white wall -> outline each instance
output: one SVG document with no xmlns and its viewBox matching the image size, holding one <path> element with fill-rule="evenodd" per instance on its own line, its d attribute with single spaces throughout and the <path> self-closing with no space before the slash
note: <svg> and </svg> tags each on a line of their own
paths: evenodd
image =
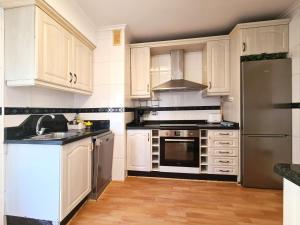
<svg viewBox="0 0 300 225">
<path fill-rule="evenodd" d="M 293 86 L 292 88 L 293 98 L 293 102 L 298 103 L 300 102 L 300 1 L 298 1 L 287 11 L 286 16 L 291 18 L 290 27 L 289 26 L 290 32 L 289 36 L 290 38 L 289 42 L 290 50 L 290 56 L 292 59 L 292 82 Z M 300 109 L 293 109 L 293 163 L 297 163 L 300 164 Z"/>
<path fill-rule="evenodd" d="M 155 93 L 152 98 L 160 101 L 135 101 L 135 106 L 157 106 L 164 107 L 197 106 L 220 106 L 220 97 L 203 97 L 201 91 L 193 91 L 189 92 L 169 92 Z M 220 112 L 219 110 L 208 111 L 204 110 L 196 110 L 194 111 L 161 111 L 154 113 L 146 114 L 144 117 L 145 120 L 207 120 L 209 113 L 213 113 Z M 155 55 L 151 57 L 151 86 L 154 87 L 167 81 L 171 79 L 171 65 L 170 54 L 161 54 L 159 55 Z M 191 51 L 184 53 L 184 75 L 185 79 L 193 82 L 202 83 L 202 51 Z"/>
<path fill-rule="evenodd" d="M 75 107 L 93 108 L 106 107 L 124 107 L 128 104 L 130 104 L 129 97 L 128 61 L 125 56 L 128 52 L 128 46 L 127 44 L 126 29 L 124 25 L 108 27 L 98 30 L 96 41 L 97 48 L 95 49 L 94 56 L 94 90 L 92 96 L 75 95 Z M 112 113 L 83 113 L 79 115 L 83 119 L 106 119 L 110 120 L 111 128 L 115 135 L 115 139 L 113 159 L 113 180 L 125 180 L 126 148 L 126 121 L 130 120 L 130 113 L 118 112 Z M 121 35 L 121 46 L 113 46 L 113 35 L 112 30 L 117 29 L 122 30 Z"/>
<path fill-rule="evenodd" d="M 3 217 L 4 219 L 4 163 L 3 142 L 3 115 L 0 115 L 0 225 L 4 225 Z M 3 41 L 4 43 L 3 37 L 4 39 L 3 14 L 3 9 L 0 8 L 0 108 L 2 108 L 2 113 L 3 111 L 3 90 L 4 72 L 3 70 L 4 56 Z"/>
</svg>

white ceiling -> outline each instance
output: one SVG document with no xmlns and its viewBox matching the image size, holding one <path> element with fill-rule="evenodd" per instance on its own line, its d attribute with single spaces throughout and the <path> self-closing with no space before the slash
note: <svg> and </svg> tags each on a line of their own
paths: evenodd
<svg viewBox="0 0 300 225">
<path fill-rule="evenodd" d="M 254 21 L 277 18 L 284 11 L 296 0 L 76 0 L 80 6 L 98 27 L 120 24 L 127 24 L 131 33 L 133 42 L 139 42 L 186 38 L 213 35 L 227 34 L 237 23 Z"/>
</svg>

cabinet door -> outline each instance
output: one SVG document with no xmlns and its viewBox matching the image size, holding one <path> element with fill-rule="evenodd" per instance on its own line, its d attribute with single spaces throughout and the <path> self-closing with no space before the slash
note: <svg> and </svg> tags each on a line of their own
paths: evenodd
<svg viewBox="0 0 300 225">
<path fill-rule="evenodd" d="M 278 25 L 274 26 L 267 26 L 255 28 L 243 29 L 242 32 L 242 55 L 247 55 L 267 53 L 283 53 L 289 51 L 288 46 L 289 42 L 288 37 L 288 25 Z"/>
<path fill-rule="evenodd" d="M 93 73 L 93 68 L 92 70 L 93 64 L 93 54 L 91 50 L 80 41 L 78 39 L 74 38 L 74 42 L 73 46 L 74 50 L 74 55 L 73 76 L 73 81 L 72 83 L 74 88 L 86 91 L 92 91 Z"/>
<path fill-rule="evenodd" d="M 273 26 L 263 27 L 257 28 L 256 37 L 257 50 L 261 53 L 277 53 L 288 52 L 288 25 L 281 25 L 277 26 Z"/>
<path fill-rule="evenodd" d="M 242 55 L 250 55 L 257 54 L 256 34 L 257 29 L 255 28 L 250 28 L 248 29 L 243 29 L 242 32 Z"/>
<path fill-rule="evenodd" d="M 131 51 L 131 96 L 134 98 L 149 98 L 150 96 L 150 48 L 146 47 L 142 48 L 132 48 Z"/>
<path fill-rule="evenodd" d="M 38 58 L 37 56 L 38 64 L 38 75 L 37 79 L 50 83 L 62 86 L 68 86 L 68 83 L 71 63 L 72 49 L 72 36 L 60 25 L 54 20 L 45 13 L 38 9 L 37 8 L 38 34 Z"/>
<path fill-rule="evenodd" d="M 133 130 L 127 132 L 127 169 L 129 170 L 142 171 L 150 171 L 151 169 L 151 158 L 150 135 L 150 131 L 148 130 Z"/>
<path fill-rule="evenodd" d="M 62 152 L 62 172 L 61 181 L 62 185 L 61 202 L 61 215 L 62 219 L 81 201 L 88 195 L 91 190 L 91 139 L 89 138 L 76 142 L 72 143 L 63 147 Z"/>
<path fill-rule="evenodd" d="M 220 41 L 211 41 L 207 43 L 207 82 L 208 86 L 207 93 L 209 95 L 224 95 L 229 94 L 230 89 L 230 85 L 229 62 L 229 40 L 222 40 Z"/>
</svg>

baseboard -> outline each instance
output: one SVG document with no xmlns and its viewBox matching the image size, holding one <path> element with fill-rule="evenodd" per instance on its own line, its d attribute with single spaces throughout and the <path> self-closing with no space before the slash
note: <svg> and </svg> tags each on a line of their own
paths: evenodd
<svg viewBox="0 0 300 225">
<path fill-rule="evenodd" d="M 235 175 L 225 175 L 205 174 L 197 174 L 177 173 L 161 172 L 153 171 L 149 172 L 139 171 L 128 171 L 128 176 L 133 176 L 152 177 L 170 178 L 183 179 L 203 180 L 222 181 L 226 181 L 237 182 L 237 176 Z"/>
</svg>

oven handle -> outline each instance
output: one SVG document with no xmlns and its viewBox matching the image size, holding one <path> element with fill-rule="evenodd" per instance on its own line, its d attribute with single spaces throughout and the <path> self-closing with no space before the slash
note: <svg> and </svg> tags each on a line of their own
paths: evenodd
<svg viewBox="0 0 300 225">
<path fill-rule="evenodd" d="M 189 139 L 165 139 L 165 141 L 172 142 L 195 142 L 195 140 Z"/>
</svg>

